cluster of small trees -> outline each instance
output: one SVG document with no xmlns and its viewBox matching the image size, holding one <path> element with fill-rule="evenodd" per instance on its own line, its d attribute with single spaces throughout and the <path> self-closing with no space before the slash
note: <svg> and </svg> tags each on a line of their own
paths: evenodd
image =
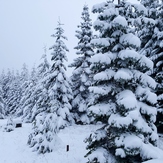
<svg viewBox="0 0 163 163">
<path fill-rule="evenodd" d="M 28 141 L 29 146 L 40 153 L 51 152 L 58 140 L 57 134 L 59 130 L 74 123 L 79 124 L 95 124 L 99 122 L 104 126 L 91 135 L 86 140 L 88 143 L 87 149 L 90 151 L 86 154 L 90 163 L 123 162 L 134 163 L 155 158 L 152 153 L 157 149 L 157 128 L 161 132 L 163 117 L 162 100 L 163 102 L 163 72 L 162 68 L 163 64 L 162 58 L 163 54 L 163 26 L 163 4 L 158 0 L 141 0 L 140 4 L 133 4 L 123 0 L 116 4 L 110 0 L 100 4 L 94 5 L 92 11 L 98 14 L 97 20 L 93 24 L 94 29 L 98 32 L 98 35 L 93 35 L 92 28 L 92 23 L 90 18 L 88 6 L 83 6 L 82 21 L 76 32 L 76 36 L 79 40 L 76 48 L 78 57 L 69 66 L 75 68 L 70 79 L 66 76 L 66 68 L 63 62 L 68 60 L 66 55 L 68 49 L 63 41 L 68 39 L 64 36 L 64 31 L 60 22 L 55 30 L 56 32 L 52 36 L 55 40 L 54 44 L 51 48 L 51 58 L 52 64 L 49 64 L 46 57 L 46 52 L 42 57 L 42 61 L 38 67 L 33 69 L 30 75 L 25 65 L 20 73 L 13 74 L 9 70 L 7 74 L 2 73 L 0 79 L 0 118 L 10 115 L 17 117 L 21 117 L 26 122 L 33 122 L 33 129 Z"/>
</svg>

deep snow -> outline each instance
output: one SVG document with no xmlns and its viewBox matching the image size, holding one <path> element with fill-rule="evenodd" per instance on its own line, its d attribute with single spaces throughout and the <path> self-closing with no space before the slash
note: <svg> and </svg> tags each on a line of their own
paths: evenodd
<svg viewBox="0 0 163 163">
<path fill-rule="evenodd" d="M 86 143 L 85 145 L 84 140 L 91 132 L 96 130 L 96 129 L 102 127 L 99 125 L 96 126 L 92 125 L 86 125 L 84 126 L 76 125 L 68 127 L 63 130 L 62 129 L 58 135 L 61 140 L 62 144 L 60 144 L 54 152 L 50 153 L 43 154 L 39 154 L 36 152 L 32 152 L 32 150 L 27 144 L 28 136 L 31 131 L 32 125 L 29 123 L 23 123 L 23 124 L 22 128 L 15 128 L 14 131 L 8 132 L 2 131 L 5 126 L 7 122 L 7 120 L 0 120 L 0 163 L 64 163 L 82 163 L 87 162 L 87 159 L 83 157 L 87 152 L 85 148 L 86 148 Z M 66 146 L 69 145 L 69 152 L 66 152 Z"/>
<path fill-rule="evenodd" d="M 58 135 L 61 140 L 62 144 L 60 144 L 52 153 L 40 154 L 36 153 L 38 152 L 33 152 L 31 148 L 27 145 L 28 136 L 31 132 L 32 126 L 30 123 L 23 123 L 23 124 L 22 128 L 15 128 L 14 131 L 8 132 L 4 132 L 4 128 L 7 122 L 7 120 L 0 120 L 0 163 L 64 163 L 85 163 L 87 162 L 87 158 L 82 157 L 87 153 L 86 148 L 86 144 L 84 143 L 84 139 L 93 131 L 94 131 L 102 126 L 100 125 L 83 125 L 85 126 L 77 125 L 71 126 L 64 129 L 60 131 Z M 163 159 L 156 160 L 145 162 L 143 163 L 163 163 Z M 163 149 L 163 139 L 162 136 L 159 140 L 159 147 Z M 66 151 L 66 146 L 69 145 L 70 149 L 67 153 Z"/>
</svg>

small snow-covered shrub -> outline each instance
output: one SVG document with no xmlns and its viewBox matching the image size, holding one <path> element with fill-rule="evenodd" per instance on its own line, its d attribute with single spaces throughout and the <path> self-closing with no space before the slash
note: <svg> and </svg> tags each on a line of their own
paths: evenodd
<svg viewBox="0 0 163 163">
<path fill-rule="evenodd" d="M 42 115 L 40 115 L 36 116 L 36 120 L 33 123 L 33 131 L 29 136 L 29 138 L 27 144 L 31 147 L 33 151 L 37 151 L 39 153 L 47 153 L 51 152 L 56 149 L 61 142 L 58 136 L 57 137 L 57 132 L 55 126 L 55 125 L 57 122 L 57 116 L 54 114 L 48 114 L 44 116 Z"/>
<path fill-rule="evenodd" d="M 13 131 L 15 127 L 14 123 L 11 117 L 10 117 L 7 122 L 6 126 L 4 127 L 4 131 L 9 132 Z"/>
</svg>

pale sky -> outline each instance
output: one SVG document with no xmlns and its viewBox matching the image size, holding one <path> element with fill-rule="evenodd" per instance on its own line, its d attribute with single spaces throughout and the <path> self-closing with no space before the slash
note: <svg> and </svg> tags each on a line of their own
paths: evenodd
<svg viewBox="0 0 163 163">
<path fill-rule="evenodd" d="M 79 25 L 81 21 L 81 14 L 84 4 L 88 5 L 90 10 L 92 21 L 96 20 L 96 16 L 91 13 L 92 6 L 98 3 L 105 2 L 105 0 L 44 0 L 0 0 L 0 62 L 0 73 L 3 69 L 7 70 L 7 68 L 18 70 L 22 68 L 23 63 L 26 63 L 30 69 L 35 63 L 37 66 L 43 53 L 44 53 L 43 47 L 46 45 L 48 49 L 54 43 L 54 39 L 50 36 L 55 32 L 54 29 L 56 28 L 57 22 L 59 18 L 64 25 L 63 27 L 65 31 L 65 36 L 68 37 L 68 41 L 64 41 L 70 51 L 67 55 L 70 63 L 77 57 L 73 48 L 76 46 L 78 41 L 75 36 L 75 30 L 77 30 L 77 25 Z M 50 60 L 51 54 L 50 56 L 51 51 L 47 50 L 47 55 Z M 134 3 L 138 0 L 129 0 Z M 67 72 L 71 74 L 71 69 Z"/>
</svg>

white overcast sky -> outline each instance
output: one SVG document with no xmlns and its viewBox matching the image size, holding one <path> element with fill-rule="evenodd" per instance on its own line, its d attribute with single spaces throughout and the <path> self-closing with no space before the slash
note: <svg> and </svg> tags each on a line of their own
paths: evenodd
<svg viewBox="0 0 163 163">
<path fill-rule="evenodd" d="M 0 0 L 0 73 L 3 69 L 7 70 L 7 68 L 18 70 L 20 70 L 23 64 L 26 63 L 30 69 L 35 63 L 37 66 L 44 51 L 43 48 L 46 44 L 47 49 L 54 43 L 54 38 L 51 37 L 51 34 L 53 34 L 59 18 L 64 25 L 65 34 L 68 38 L 68 41 L 65 42 L 70 51 L 67 55 L 70 64 L 76 56 L 75 53 L 74 46 L 76 46 L 78 41 L 75 37 L 75 31 L 80 23 L 81 21 L 81 14 L 84 4 L 88 4 L 91 13 L 92 6 L 98 3 L 105 2 L 105 0 Z M 93 21 L 96 19 L 96 15 L 90 14 Z M 51 57 L 49 49 L 47 51 L 48 58 Z M 134 3 L 138 0 L 129 0 Z"/>
</svg>

